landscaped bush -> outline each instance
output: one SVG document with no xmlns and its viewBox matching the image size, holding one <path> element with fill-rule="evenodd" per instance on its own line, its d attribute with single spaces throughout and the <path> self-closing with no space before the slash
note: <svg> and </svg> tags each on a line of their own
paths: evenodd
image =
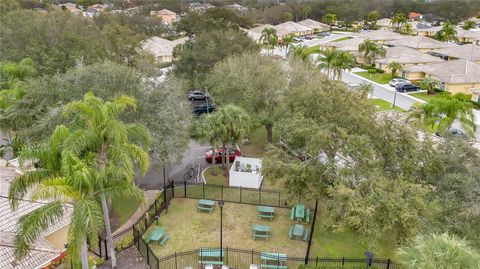
<svg viewBox="0 0 480 269">
<path fill-rule="evenodd" d="M 369 68 L 367 72 L 370 74 L 376 74 L 377 72 L 377 70 L 372 68 L 370 70 Z"/>
<path fill-rule="evenodd" d="M 133 244 L 133 239 L 134 241 L 133 234 L 134 233 L 128 233 L 127 235 L 120 240 L 115 243 L 115 249 L 119 251 L 120 251 L 129 247 Z"/>
<path fill-rule="evenodd" d="M 382 74 L 386 72 L 382 69 L 375 68 L 376 72 Z"/>
</svg>

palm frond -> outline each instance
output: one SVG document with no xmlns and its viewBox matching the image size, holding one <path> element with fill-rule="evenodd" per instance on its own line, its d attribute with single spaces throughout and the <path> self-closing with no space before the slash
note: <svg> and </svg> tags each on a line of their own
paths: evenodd
<svg viewBox="0 0 480 269">
<path fill-rule="evenodd" d="M 15 178 L 11 184 L 9 188 L 9 199 L 12 209 L 16 209 L 18 205 L 18 199 L 22 199 L 27 193 L 30 190 L 41 183 L 44 180 L 51 176 L 51 172 L 41 168 L 36 170 L 27 172 L 26 173 Z"/>
</svg>

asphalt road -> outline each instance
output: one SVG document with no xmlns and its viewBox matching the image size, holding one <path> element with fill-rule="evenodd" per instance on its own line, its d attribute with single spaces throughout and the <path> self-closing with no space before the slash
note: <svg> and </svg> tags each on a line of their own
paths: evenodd
<svg viewBox="0 0 480 269">
<path fill-rule="evenodd" d="M 166 179 L 167 185 L 170 180 L 172 180 L 175 182 L 182 183 L 185 172 L 187 166 L 191 165 L 200 164 L 201 171 L 210 165 L 205 161 L 204 155 L 205 151 L 211 147 L 208 145 L 202 145 L 192 139 L 189 144 L 188 150 L 185 152 L 183 160 L 179 164 L 171 166 L 166 168 Z M 164 180 L 163 172 L 160 168 L 158 172 L 151 167 L 144 177 L 137 177 L 135 181 L 136 181 L 137 185 L 143 189 L 158 189 L 162 188 Z"/>
</svg>

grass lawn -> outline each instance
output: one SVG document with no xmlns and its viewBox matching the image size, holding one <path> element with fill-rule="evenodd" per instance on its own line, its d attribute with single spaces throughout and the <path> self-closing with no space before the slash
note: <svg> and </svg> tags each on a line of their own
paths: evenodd
<svg viewBox="0 0 480 269">
<path fill-rule="evenodd" d="M 347 40 L 351 38 L 347 36 L 345 37 L 344 37 L 330 41 L 333 42 L 337 42 Z"/>
<path fill-rule="evenodd" d="M 223 241 L 224 247 L 233 247 L 243 249 L 284 253 L 293 257 L 304 257 L 307 245 L 306 243 L 291 241 L 288 237 L 288 230 L 291 225 L 290 218 L 290 210 L 275 208 L 275 217 L 273 221 L 261 220 L 257 218 L 257 206 L 229 203 L 225 203 L 223 211 Z M 198 200 L 190 199 L 173 199 L 167 214 L 160 215 L 160 225 L 165 228 L 171 238 L 163 248 L 152 243 L 150 245 L 157 256 L 162 257 L 177 252 L 195 249 L 202 247 L 219 247 L 219 241 L 220 224 L 219 217 L 219 208 L 217 204 L 212 213 L 197 212 L 196 208 Z M 270 237 L 268 240 L 253 240 L 251 236 L 251 224 L 261 224 L 271 226 Z M 148 235 L 153 226 L 145 233 L 144 238 Z"/>
<path fill-rule="evenodd" d="M 316 46 L 310 47 L 305 50 L 309 53 L 315 53 L 319 51 L 320 46 L 318 45 Z"/>
<path fill-rule="evenodd" d="M 120 223 L 121 224 L 125 223 L 135 212 L 139 207 L 141 203 L 141 201 L 137 201 L 129 199 L 125 199 L 124 197 L 119 197 L 113 196 L 112 201 L 112 205 L 113 209 L 117 215 Z"/>
<path fill-rule="evenodd" d="M 385 111 L 392 110 L 391 105 L 392 107 L 392 104 L 382 99 L 376 98 L 374 99 L 370 99 L 372 102 L 374 106 L 378 107 L 378 110 L 381 111 Z M 395 110 L 401 112 L 405 112 L 405 110 L 397 106 L 395 106 Z"/>
<path fill-rule="evenodd" d="M 265 127 L 261 126 L 256 129 L 250 136 L 250 140 L 248 144 L 244 145 L 242 144 L 238 144 L 242 152 L 243 156 L 247 157 L 262 158 L 266 150 L 267 140 L 267 133 Z M 273 132 L 273 143 L 278 143 L 279 137 L 278 130 L 277 132 L 274 127 Z"/>
<path fill-rule="evenodd" d="M 425 92 L 420 92 L 422 93 L 416 93 L 408 94 L 419 99 L 429 102 L 434 99 L 440 96 L 440 94 L 430 94 L 430 95 Z"/>
<path fill-rule="evenodd" d="M 227 177 L 223 175 L 224 171 L 221 167 L 222 166 L 210 166 L 205 170 L 204 175 L 207 184 L 223 185 L 228 186 L 229 182 Z M 212 169 L 216 174 L 217 175 L 212 175 Z"/>
<path fill-rule="evenodd" d="M 355 72 L 355 74 L 376 82 L 380 84 L 388 84 L 391 79 L 391 74 L 389 73 L 383 73 L 369 74 L 369 73 L 365 71 L 363 72 Z"/>
</svg>

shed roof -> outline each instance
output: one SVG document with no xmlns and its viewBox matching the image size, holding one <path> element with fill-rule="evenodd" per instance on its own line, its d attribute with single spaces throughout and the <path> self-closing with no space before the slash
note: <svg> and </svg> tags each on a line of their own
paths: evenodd
<svg viewBox="0 0 480 269">
<path fill-rule="evenodd" d="M 432 64 L 412 66 L 408 68 L 408 71 L 415 72 L 423 72 L 427 74 L 431 75 L 441 80 L 446 83 L 455 84 L 473 84 L 480 83 L 480 64 L 475 63 L 471 61 L 463 59 L 458 60 L 446 61 L 438 63 Z"/>
<path fill-rule="evenodd" d="M 411 48 L 405 47 L 391 47 L 386 49 L 386 54 L 384 58 L 375 59 L 377 63 L 388 64 L 395 61 L 401 64 L 423 64 L 430 63 L 443 62 L 443 60 L 439 58 L 417 50 Z"/>
</svg>

